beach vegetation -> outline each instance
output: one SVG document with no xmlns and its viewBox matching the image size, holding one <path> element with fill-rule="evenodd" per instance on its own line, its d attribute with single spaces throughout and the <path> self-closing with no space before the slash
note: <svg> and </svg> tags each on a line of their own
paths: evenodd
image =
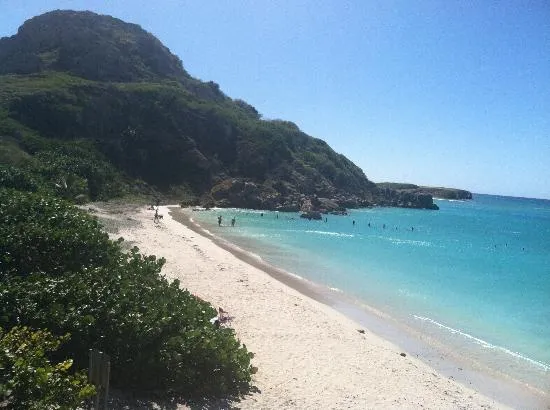
<svg viewBox="0 0 550 410">
<path fill-rule="evenodd" d="M 69 334 L 59 337 L 52 335 L 49 331 L 39 330 L 32 330 L 27 327 L 16 326 L 7 331 L 0 328 L 0 407 L 7 409 L 27 409 L 32 410 L 53 409 L 70 410 L 81 406 L 85 400 L 95 394 L 95 389 L 93 385 L 88 384 L 86 374 L 82 372 L 71 373 L 73 365 L 71 358 L 53 364 L 48 357 L 70 338 Z"/>
<path fill-rule="evenodd" d="M 34 329 L 46 329 L 56 335 L 72 334 L 59 349 L 55 355 L 73 358 L 76 369 L 85 369 L 88 364 L 88 349 L 96 348 L 111 355 L 111 380 L 114 387 L 142 392 L 162 392 L 190 398 L 224 396 L 243 393 L 249 388 L 252 368 L 250 362 L 252 355 L 236 338 L 233 329 L 216 326 L 209 320 L 216 316 L 216 310 L 208 303 L 181 289 L 179 281 L 170 281 L 160 274 L 165 259 L 140 254 L 137 247 L 128 252 L 122 252 L 121 241 L 113 241 L 103 232 L 97 220 L 62 199 L 40 193 L 1 188 L 0 193 L 0 326 L 7 329 L 17 326 L 27 326 Z"/>
<path fill-rule="evenodd" d="M 3 160 L 0 164 L 0 186 L 5 187 L 36 192 L 37 191 L 61 197 L 74 203 L 81 203 L 93 200 L 103 200 L 122 196 L 129 192 L 129 183 L 127 178 L 115 169 L 101 153 L 88 140 L 66 141 L 54 139 L 48 139 L 33 135 L 23 137 L 17 142 L 7 139 L 0 139 L 0 156 Z"/>
</svg>

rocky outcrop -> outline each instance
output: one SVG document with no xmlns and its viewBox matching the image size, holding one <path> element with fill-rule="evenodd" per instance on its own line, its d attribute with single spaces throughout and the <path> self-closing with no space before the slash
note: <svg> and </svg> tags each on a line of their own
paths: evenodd
<svg viewBox="0 0 550 410">
<path fill-rule="evenodd" d="M 250 181 L 234 178 L 236 179 L 227 179 L 216 185 L 211 190 L 211 196 L 214 201 L 216 206 L 223 207 L 253 208 L 254 209 L 275 209 L 281 205 L 282 199 L 280 193 L 273 189 L 255 183 Z"/>
<path fill-rule="evenodd" d="M 388 206 L 423 209 L 438 209 L 437 205 L 433 204 L 432 196 L 419 190 L 398 190 L 387 188 L 379 190 L 376 203 L 356 195 L 343 193 L 339 193 L 330 198 L 320 197 L 314 194 L 310 195 L 302 194 L 293 189 L 286 188 L 284 194 L 272 187 L 241 178 L 230 178 L 220 182 L 213 187 L 209 195 L 203 197 L 200 205 L 207 206 L 232 207 L 296 212 L 300 211 L 304 213 L 304 217 L 310 219 L 321 219 L 321 213 L 341 215 L 346 214 L 346 210 L 350 208 L 360 208 L 376 206 Z"/>
<path fill-rule="evenodd" d="M 388 188 L 384 188 L 380 190 L 382 201 L 376 205 L 421 209 L 426 209 L 437 210 L 440 208 L 435 204 L 433 202 L 433 197 L 429 194 L 424 192 L 420 189 L 408 189 L 400 190 Z"/>
<path fill-rule="evenodd" d="M 432 187 L 420 187 L 422 191 L 431 194 L 435 198 L 445 199 L 466 200 L 472 200 L 472 193 L 466 190 L 452 188 Z"/>
<path fill-rule="evenodd" d="M 396 183 L 386 183 L 377 183 L 376 186 L 383 191 L 387 189 L 394 190 L 401 192 L 409 192 L 426 194 L 430 195 L 434 198 L 446 199 L 467 200 L 472 199 L 472 193 L 466 190 L 453 188 L 420 186 L 412 184 Z"/>
<path fill-rule="evenodd" d="M 302 218 L 310 220 L 321 220 L 322 218 L 322 216 L 320 212 L 314 211 L 310 211 L 308 212 L 302 213 L 300 216 L 300 218 Z"/>
</svg>

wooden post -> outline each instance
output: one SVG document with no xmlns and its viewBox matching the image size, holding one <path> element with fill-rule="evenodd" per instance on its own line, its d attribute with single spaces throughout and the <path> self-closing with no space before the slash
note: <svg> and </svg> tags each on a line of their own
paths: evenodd
<svg viewBox="0 0 550 410">
<path fill-rule="evenodd" d="M 100 410 L 100 398 L 103 393 L 103 400 L 101 401 L 103 405 L 103 409 L 107 409 L 107 404 L 109 389 L 110 367 L 110 356 L 96 349 L 90 349 L 89 352 L 90 356 L 89 377 L 89 382 L 95 385 L 97 392 L 94 401 L 94 410 Z"/>
<path fill-rule="evenodd" d="M 106 360 L 104 368 L 105 369 L 104 378 L 104 409 L 107 410 L 107 404 L 109 392 L 110 367 L 110 358 L 108 355 L 104 355 L 104 356 Z"/>
</svg>

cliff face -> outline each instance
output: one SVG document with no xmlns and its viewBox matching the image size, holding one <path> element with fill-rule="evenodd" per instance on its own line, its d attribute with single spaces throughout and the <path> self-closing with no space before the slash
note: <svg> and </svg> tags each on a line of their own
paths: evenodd
<svg viewBox="0 0 550 410">
<path fill-rule="evenodd" d="M 472 193 L 466 190 L 451 188 L 418 186 L 413 184 L 393 183 L 377 183 L 376 185 L 384 195 L 392 195 L 393 191 L 394 195 L 398 194 L 402 196 L 415 195 L 429 195 L 435 198 L 447 199 L 466 200 L 472 199 Z"/>
<path fill-rule="evenodd" d="M 420 187 L 423 192 L 429 193 L 435 198 L 447 199 L 466 200 L 472 200 L 472 193 L 466 190 L 459 189 L 453 188 L 431 187 Z"/>
<path fill-rule="evenodd" d="M 15 36 L 0 39 L 0 134 L 22 141 L 28 135 L 46 139 L 60 139 L 65 141 L 88 140 L 119 170 L 130 178 L 142 180 L 163 191 L 185 185 L 205 202 L 220 205 L 292 210 L 307 198 L 330 199 L 340 206 L 367 206 L 371 204 L 433 208 L 430 196 L 411 195 L 398 201 L 379 190 L 358 167 L 342 155 L 335 152 L 323 141 L 307 135 L 291 122 L 278 120 L 263 120 L 255 108 L 240 100 L 234 100 L 225 95 L 214 82 L 202 82 L 189 76 L 178 57 L 174 56 L 159 40 L 136 25 L 90 12 L 54 11 L 31 19 L 23 24 Z"/>
</svg>

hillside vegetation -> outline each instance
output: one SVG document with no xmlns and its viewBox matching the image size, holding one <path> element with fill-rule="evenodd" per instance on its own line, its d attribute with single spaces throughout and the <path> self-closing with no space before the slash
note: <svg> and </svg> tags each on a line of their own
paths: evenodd
<svg viewBox="0 0 550 410">
<path fill-rule="evenodd" d="M 403 200 L 387 197 L 364 175 L 363 171 L 342 155 L 335 152 L 322 140 L 307 135 L 289 121 L 263 119 L 254 107 L 241 100 L 234 100 L 222 93 L 216 83 L 200 81 L 189 76 L 180 61 L 152 35 L 136 25 L 89 12 L 55 11 L 31 19 L 23 24 L 15 36 L 0 39 L 0 136 L 8 137 L 24 154 L 35 155 L 28 147 L 26 137 L 66 142 L 87 141 L 88 158 L 101 158 L 112 170 L 109 181 L 123 189 L 102 191 L 107 195 L 118 195 L 127 192 L 141 192 L 144 186 L 164 192 L 177 191 L 210 205 L 229 206 L 245 206 L 264 209 L 298 210 L 305 198 L 329 198 L 340 206 L 390 205 L 432 208 L 431 198 L 412 195 Z M 93 200 L 98 192 L 88 192 L 88 197 Z M 22 167 L 23 163 L 9 165 Z"/>
</svg>

